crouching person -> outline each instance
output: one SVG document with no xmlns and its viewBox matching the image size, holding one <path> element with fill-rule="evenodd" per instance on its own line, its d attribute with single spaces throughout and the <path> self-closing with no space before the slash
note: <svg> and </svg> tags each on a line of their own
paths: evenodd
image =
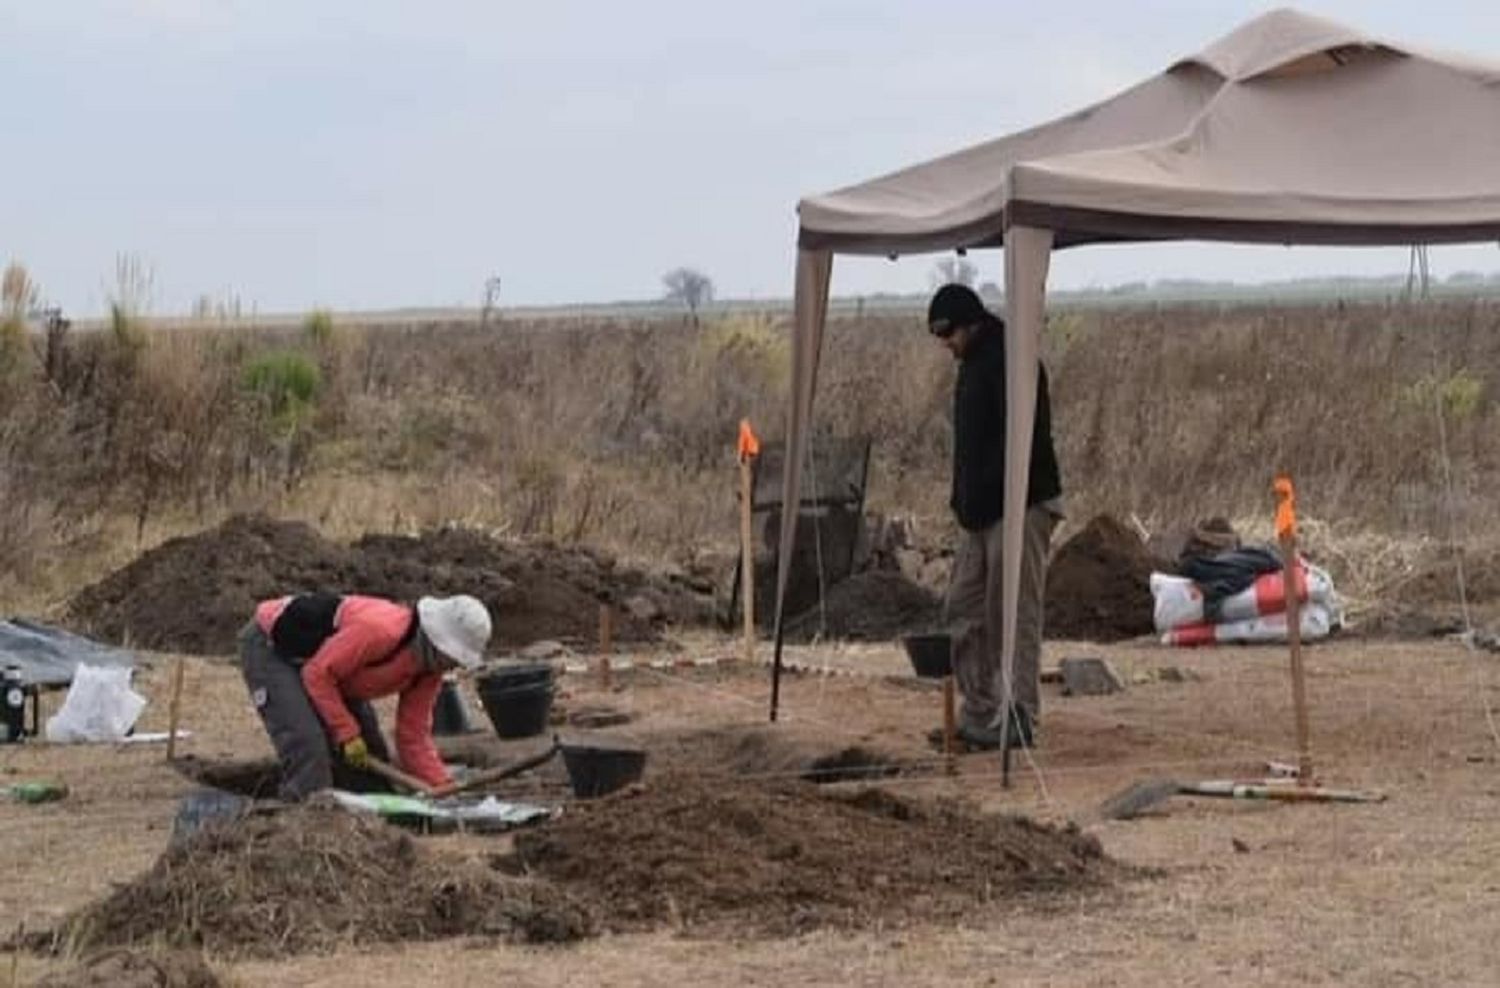
<svg viewBox="0 0 1500 988">
<path fill-rule="evenodd" d="M 280 798 L 296 802 L 325 787 L 369 788 L 370 758 L 390 759 L 371 700 L 399 694 L 395 736 L 397 759 L 402 770 L 437 789 L 452 783 L 432 740 L 432 716 L 444 673 L 457 668 L 474 669 L 480 664 L 493 627 L 485 604 L 470 596 L 422 597 L 414 607 L 375 597 L 313 593 L 263 601 L 239 637 L 242 672 L 254 705 L 272 741 L 281 763 Z"/>
</svg>

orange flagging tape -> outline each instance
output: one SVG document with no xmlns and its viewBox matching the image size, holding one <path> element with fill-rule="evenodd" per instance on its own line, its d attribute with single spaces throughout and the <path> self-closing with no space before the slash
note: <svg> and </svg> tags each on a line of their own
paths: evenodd
<svg viewBox="0 0 1500 988">
<path fill-rule="evenodd" d="M 1274 480 L 1273 489 L 1278 501 L 1275 519 L 1276 536 L 1280 539 L 1285 539 L 1296 535 L 1295 491 L 1290 476 L 1280 475 Z"/>
<path fill-rule="evenodd" d="M 738 449 L 738 454 L 741 461 L 751 459 L 759 455 L 760 445 L 758 438 L 753 431 L 748 419 L 741 419 L 739 426 Z"/>
</svg>

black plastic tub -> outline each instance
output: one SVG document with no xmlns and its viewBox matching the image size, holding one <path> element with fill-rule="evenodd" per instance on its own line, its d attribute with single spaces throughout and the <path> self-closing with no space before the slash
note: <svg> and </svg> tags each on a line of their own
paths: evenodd
<svg viewBox="0 0 1500 988">
<path fill-rule="evenodd" d="M 530 737 L 543 733 L 549 724 L 554 691 L 550 680 L 518 686 L 497 688 L 489 680 L 482 680 L 477 684 L 481 703 L 499 737 L 509 739 Z"/>
<path fill-rule="evenodd" d="M 604 796 L 639 780 L 644 772 L 647 755 L 644 749 L 613 745 L 564 743 L 560 747 L 575 796 L 581 799 L 589 799 Z"/>
<path fill-rule="evenodd" d="M 489 666 L 476 681 L 481 690 L 487 685 L 495 689 L 501 689 L 552 682 L 554 675 L 554 668 L 549 662 L 531 662 Z"/>
<path fill-rule="evenodd" d="M 942 678 L 948 676 L 952 669 L 951 653 L 952 641 L 950 634 L 940 632 L 909 635 L 903 638 L 904 647 L 916 675 L 921 678 Z"/>
</svg>

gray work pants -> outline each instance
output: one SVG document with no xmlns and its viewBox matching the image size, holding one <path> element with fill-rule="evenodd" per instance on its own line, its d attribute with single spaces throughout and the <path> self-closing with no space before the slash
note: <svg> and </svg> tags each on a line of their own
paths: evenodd
<svg viewBox="0 0 1500 988">
<path fill-rule="evenodd" d="M 944 622 L 953 637 L 954 674 L 961 695 L 963 722 L 976 729 L 990 726 L 1002 705 L 1002 521 L 980 531 L 963 531 L 955 559 L 944 611 Z M 1026 708 L 1035 720 L 1040 711 L 1039 679 L 1046 569 L 1050 540 L 1060 518 L 1050 506 L 1036 504 L 1028 509 L 1025 520 L 1012 688 L 1015 704 Z"/>
<path fill-rule="evenodd" d="M 316 791 L 336 786 L 349 791 L 389 791 L 389 786 L 380 776 L 350 768 L 335 753 L 333 744 L 303 685 L 299 667 L 277 656 L 266 634 L 253 621 L 241 631 L 239 645 L 242 673 L 257 711 L 277 753 L 281 766 L 280 799 L 297 802 Z M 389 761 L 389 755 L 374 709 L 367 701 L 346 699 L 347 706 L 360 725 L 361 734 L 372 756 Z"/>
</svg>

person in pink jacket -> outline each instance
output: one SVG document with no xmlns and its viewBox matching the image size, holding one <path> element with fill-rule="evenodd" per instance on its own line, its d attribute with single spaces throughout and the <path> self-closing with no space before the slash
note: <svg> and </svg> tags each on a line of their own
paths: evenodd
<svg viewBox="0 0 1500 988">
<path fill-rule="evenodd" d="M 444 673 L 457 668 L 474 669 L 480 664 L 493 627 L 485 604 L 470 596 L 422 597 L 414 607 L 376 597 L 311 593 L 260 602 L 240 637 L 241 670 L 252 699 L 282 764 L 281 798 L 294 802 L 326 787 L 361 788 L 372 756 L 385 761 L 390 757 L 370 701 L 397 694 L 395 745 L 398 764 L 405 772 L 440 790 L 452 783 L 432 739 L 432 716 Z"/>
</svg>

